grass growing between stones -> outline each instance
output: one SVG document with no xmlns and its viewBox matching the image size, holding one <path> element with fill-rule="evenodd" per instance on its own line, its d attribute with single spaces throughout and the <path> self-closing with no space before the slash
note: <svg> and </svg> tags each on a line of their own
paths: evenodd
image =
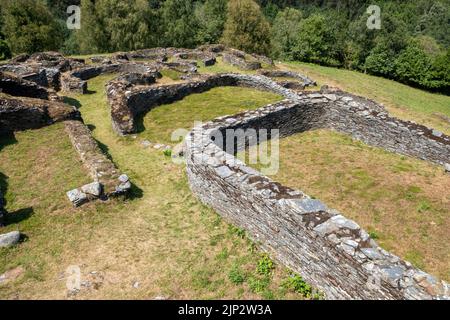
<svg viewBox="0 0 450 320">
<path fill-rule="evenodd" d="M 450 281 L 450 235 L 448 231 L 450 227 L 450 176 L 444 172 L 442 167 L 412 158 L 390 153 L 381 149 L 370 147 L 343 134 L 325 130 L 317 130 L 280 139 L 280 171 L 271 178 L 283 184 L 305 192 L 310 195 L 321 200 L 331 208 L 338 209 L 345 216 L 354 220 L 370 233 L 381 246 L 442 279 Z"/>
<path fill-rule="evenodd" d="M 89 81 L 90 95 L 72 95 L 68 101 L 77 102 L 86 124 L 90 126 L 94 136 L 120 169 L 128 174 L 135 185 L 130 199 L 91 203 L 74 210 L 64 195 L 65 191 L 89 181 L 60 125 L 16 134 L 18 143 L 6 146 L 0 151 L 1 171 L 8 176 L 7 209 L 12 211 L 33 205 L 33 215 L 26 220 L 12 224 L 4 230 L 19 229 L 29 236 L 28 240 L 17 247 L 0 251 L 0 274 L 20 266 L 25 270 L 18 278 L 0 284 L 0 298 L 67 298 L 67 268 L 74 265 L 80 267 L 82 279 L 82 290 L 69 298 L 84 299 L 103 298 L 150 299 L 160 296 L 171 298 L 303 298 L 302 294 L 292 290 L 284 291 L 283 283 L 289 276 L 289 272 L 279 265 L 275 267 L 262 286 L 255 288 L 249 279 L 256 276 L 257 265 L 261 254 L 245 236 L 243 231 L 230 226 L 214 212 L 195 199 L 188 187 L 184 166 L 176 165 L 160 151 L 140 145 L 141 136 L 121 138 L 112 131 L 109 111 L 103 85 L 115 75 L 105 75 Z M 220 114 L 220 101 L 215 100 L 213 91 L 210 97 L 211 118 Z M 227 109 L 225 113 L 238 111 L 242 108 L 257 108 L 262 102 L 261 98 L 257 103 L 246 105 L 235 104 L 235 110 Z M 242 281 L 231 280 L 229 274 L 237 268 L 243 274 Z M 166 123 L 159 128 L 166 132 L 172 124 Z M 197 115 L 192 112 L 192 118 L 187 123 L 193 123 Z"/>
<path fill-rule="evenodd" d="M 193 95 L 171 105 L 157 107 L 143 118 L 143 132 L 123 139 L 112 132 L 109 108 L 103 86 L 117 75 L 105 75 L 89 80 L 89 95 L 71 95 L 67 101 L 77 105 L 100 145 L 122 171 L 127 173 L 135 185 L 130 199 L 91 203 L 74 210 L 64 195 L 66 191 L 90 181 L 68 139 L 61 125 L 16 134 L 15 140 L 4 138 L 0 140 L 0 181 L 2 191 L 6 188 L 7 208 L 11 213 L 7 218 L 8 226 L 1 231 L 21 230 L 28 238 L 16 248 L 0 249 L 0 273 L 22 266 L 23 272 L 15 279 L 0 283 L 0 298 L 67 298 L 67 268 L 73 265 L 80 266 L 83 283 L 81 291 L 70 298 L 83 299 L 151 299 L 158 296 L 174 298 L 293 298 L 314 297 L 312 290 L 300 277 L 279 266 L 271 267 L 271 263 L 245 236 L 245 232 L 226 223 L 212 210 L 202 205 L 190 192 L 183 166 L 176 165 L 160 150 L 145 148 L 141 143 L 145 138 L 156 143 L 170 143 L 170 133 L 177 128 L 190 128 L 195 120 L 207 121 L 221 115 L 232 114 L 264 105 L 279 99 L 275 95 L 242 88 L 217 88 L 203 94 Z M 393 155 L 327 132 L 314 132 L 285 139 L 281 144 L 281 170 L 275 179 L 314 195 L 354 219 L 370 232 L 386 248 L 443 279 L 449 280 L 449 219 L 449 183 L 438 168 L 423 162 Z M 448 115 L 449 98 L 431 94 L 387 80 L 347 71 L 302 64 L 291 64 L 292 69 L 305 72 L 320 84 L 328 83 L 384 103 L 396 116 L 412 119 L 448 132 L 448 124 L 439 115 Z M 200 72 L 243 72 L 219 60 L 215 66 L 198 68 Z M 160 82 L 174 83 L 167 74 Z"/>
<path fill-rule="evenodd" d="M 293 62 L 278 64 L 279 67 L 286 68 L 303 73 L 316 81 L 319 86 L 326 84 L 337 87 L 343 90 L 375 100 L 376 102 L 384 104 L 389 112 L 394 116 L 402 119 L 409 120 L 440 130 L 450 136 L 450 96 L 441 95 L 410 87 L 406 85 L 390 80 L 384 78 L 367 75 L 359 72 L 320 66 L 311 64 Z"/>
</svg>

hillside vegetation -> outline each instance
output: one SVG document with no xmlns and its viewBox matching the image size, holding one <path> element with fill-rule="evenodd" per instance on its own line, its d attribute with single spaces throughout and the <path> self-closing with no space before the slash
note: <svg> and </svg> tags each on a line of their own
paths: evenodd
<svg viewBox="0 0 450 320">
<path fill-rule="evenodd" d="M 341 0 L 176 0 L 128 0 L 3 0 L 0 9 L 0 60 L 25 52 L 30 53 L 47 50 L 57 50 L 69 54 L 103 53 L 155 47 L 182 47 L 193 48 L 202 44 L 221 43 L 252 53 L 265 54 L 277 59 L 307 62 L 359 71 L 381 76 L 417 87 L 450 94 L 450 0 L 381 0 L 371 1 Z M 69 17 L 66 10 L 69 5 L 80 5 L 81 14 L 80 29 L 71 30 L 67 28 L 66 21 Z"/>
</svg>

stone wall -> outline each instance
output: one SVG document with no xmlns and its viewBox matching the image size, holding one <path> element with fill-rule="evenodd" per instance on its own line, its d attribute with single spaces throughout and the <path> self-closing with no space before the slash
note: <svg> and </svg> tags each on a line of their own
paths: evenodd
<svg viewBox="0 0 450 320">
<path fill-rule="evenodd" d="M 19 96 L 35 98 L 43 99 L 48 100 L 59 100 L 55 92 L 51 92 L 46 88 L 38 85 L 34 82 L 26 80 L 22 78 L 18 77 L 13 74 L 9 73 L 0 72 L 0 92 L 14 96 Z"/>
<path fill-rule="evenodd" d="M 244 58 L 246 57 L 242 57 L 238 55 L 231 53 L 226 52 L 222 53 L 223 62 L 230 64 L 239 68 L 243 70 L 256 70 L 261 68 L 262 66 L 260 62 L 255 60 L 253 61 L 249 61 Z"/>
<path fill-rule="evenodd" d="M 111 110 L 111 115 L 114 129 L 118 134 L 123 135 L 136 132 L 135 118 L 149 111 L 156 106 L 180 100 L 189 95 L 195 93 L 201 93 L 216 87 L 225 86 L 238 86 L 249 87 L 272 92 L 279 94 L 287 98 L 296 99 L 297 95 L 290 91 L 280 86 L 269 78 L 262 76 L 235 74 L 219 74 L 206 76 L 197 80 L 171 85 L 160 85 L 141 88 L 133 88 L 123 81 L 112 81 L 107 86 L 107 95 Z"/>
<path fill-rule="evenodd" d="M 71 119 L 80 119 L 80 114 L 76 109 L 61 102 L 44 100 L 31 98 L 16 97 L 0 96 L 0 132 L 9 132 L 21 130 L 34 129 L 43 127 L 53 123 Z"/>
<path fill-rule="evenodd" d="M 20 55 L 11 60 L 9 64 L 0 65 L 0 71 L 9 72 L 13 73 L 25 80 L 31 81 L 41 86 L 52 88 L 56 90 L 60 90 L 60 77 L 62 73 L 80 67 L 84 64 L 84 60 L 66 58 L 59 53 L 55 52 L 42 52 L 38 53 L 35 53 L 30 56 L 28 55 Z"/>
<path fill-rule="evenodd" d="M 61 90 L 64 92 L 74 92 L 84 94 L 87 92 L 87 80 L 98 76 L 102 74 L 117 73 L 152 73 L 156 71 L 156 66 L 142 63 L 134 63 L 124 61 L 126 62 L 117 62 L 108 64 L 89 66 L 82 67 L 66 73 L 61 76 Z"/>
<path fill-rule="evenodd" d="M 382 107 L 371 101 L 340 92 L 330 93 L 317 93 L 300 94 L 295 101 L 285 101 L 256 110 L 237 115 L 219 118 L 193 130 L 186 139 L 186 157 L 188 178 L 192 190 L 201 201 L 213 208 L 230 222 L 248 231 L 249 236 L 276 259 L 300 274 L 309 283 L 318 288 L 330 299 L 424 299 L 449 298 L 449 284 L 440 281 L 379 247 L 359 225 L 339 212 L 329 208 L 319 200 L 312 199 L 304 193 L 281 185 L 242 163 L 231 154 L 225 152 L 217 137 L 221 132 L 226 146 L 226 129 L 279 129 L 281 137 L 317 128 L 329 128 L 348 133 L 370 144 L 442 164 L 450 158 L 450 137 L 421 126 L 389 117 Z M 259 142 L 250 140 L 237 143 L 233 140 L 234 148 L 231 153 L 241 150 L 247 145 Z"/>
<path fill-rule="evenodd" d="M 131 184 L 127 176 L 120 173 L 113 163 L 100 149 L 96 141 L 92 136 L 90 130 L 80 121 L 73 120 L 69 121 L 65 121 L 65 128 L 74 147 L 78 153 L 84 165 L 87 169 L 94 183 L 68 192 L 69 199 L 77 206 L 80 205 L 86 201 L 98 198 L 114 196 L 126 193 L 130 190 Z"/>
<path fill-rule="evenodd" d="M 297 79 L 301 81 L 304 87 L 312 86 L 316 86 L 316 82 L 313 80 L 304 75 L 300 74 L 296 72 L 284 70 L 259 70 L 259 74 L 266 76 L 271 78 L 282 77 Z"/>
</svg>

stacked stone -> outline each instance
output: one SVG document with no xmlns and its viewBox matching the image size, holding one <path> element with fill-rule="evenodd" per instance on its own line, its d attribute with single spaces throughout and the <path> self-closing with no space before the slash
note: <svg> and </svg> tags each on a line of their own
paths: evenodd
<svg viewBox="0 0 450 320">
<path fill-rule="evenodd" d="M 61 102 L 44 100 L 31 98 L 15 97 L 13 98 L 5 97 L 0 99 L 0 130 L 4 132 L 10 132 L 14 131 L 40 128 L 56 122 L 64 121 L 70 119 L 80 119 L 80 113 L 75 108 Z"/>
<path fill-rule="evenodd" d="M 67 192 L 67 196 L 74 206 L 79 206 L 86 202 L 97 199 L 105 198 L 127 193 L 131 188 L 131 183 L 126 174 L 120 174 L 118 170 L 111 160 L 107 158 L 98 146 L 97 142 L 93 138 L 89 129 L 80 121 L 73 120 L 65 122 L 65 127 L 71 141 L 75 149 L 78 153 L 84 165 L 87 169 L 94 182 Z"/>
<path fill-rule="evenodd" d="M 295 100 L 299 98 L 297 94 L 290 90 L 282 87 L 272 80 L 262 75 L 249 75 L 229 73 L 230 74 L 217 74 L 186 78 L 189 82 L 167 85 L 153 86 L 138 88 L 134 88 L 124 81 L 113 80 L 107 84 L 107 95 L 110 106 L 114 130 L 120 135 L 124 135 L 134 133 L 136 129 L 135 122 L 136 116 L 140 115 L 150 110 L 156 106 L 177 101 L 191 94 L 204 92 L 216 87 L 225 86 L 239 86 L 255 88 L 261 90 L 273 92 L 279 94 L 288 99 Z"/>
<path fill-rule="evenodd" d="M 16 74 L 0 72 L 0 92 L 14 96 L 19 96 L 35 98 L 49 100 L 52 95 L 57 95 L 54 93 L 52 93 L 46 88 L 38 85 L 34 82 L 26 80 L 15 75 Z"/>
<path fill-rule="evenodd" d="M 283 77 L 296 79 L 300 80 L 303 87 L 314 86 L 316 86 L 316 82 L 313 80 L 302 74 L 296 72 L 284 70 L 259 70 L 259 74 L 272 78 L 277 77 Z M 289 87 L 288 83 L 285 87 Z"/>
<path fill-rule="evenodd" d="M 225 132 L 229 129 L 280 129 L 280 137 L 316 128 L 334 128 L 343 132 L 357 130 L 361 139 L 366 135 L 365 141 L 381 146 L 383 140 L 390 146 L 392 122 L 396 123 L 397 150 L 403 152 L 399 144 L 414 145 L 419 142 L 423 149 L 413 148 L 412 155 L 439 163 L 450 158 L 450 137 L 438 133 L 432 134 L 433 130 L 389 117 L 385 114 L 378 117 L 383 108 L 365 99 L 342 93 L 329 94 L 309 93 L 303 95 L 296 101 L 285 101 L 259 109 L 232 116 L 221 117 L 192 130 L 186 139 L 186 168 L 191 189 L 203 203 L 213 208 L 226 219 L 236 225 L 247 230 L 250 237 L 257 242 L 277 260 L 301 274 L 307 282 L 319 289 L 330 299 L 448 299 L 450 285 L 414 267 L 409 263 L 379 247 L 357 223 L 344 217 L 340 212 L 329 208 L 319 200 L 311 198 L 302 192 L 291 189 L 271 180 L 234 157 L 234 153 L 244 149 L 247 144 L 244 140 L 235 144 L 233 150 L 222 150 L 227 144 Z M 365 116 L 373 117 L 367 122 Z M 220 135 L 222 139 L 211 139 Z M 254 144 L 262 142 L 250 140 Z M 435 153 L 430 153 L 432 149 L 437 149 Z"/>
<path fill-rule="evenodd" d="M 10 63 L 0 66 L 0 71 L 11 72 L 23 79 L 34 82 L 38 85 L 59 90 L 60 86 L 60 77 L 62 73 L 84 65 L 84 61 L 79 59 L 71 59 L 63 57 L 60 53 L 54 52 L 43 52 L 30 55 L 26 55 L 26 54 L 18 56 L 11 60 Z"/>
</svg>

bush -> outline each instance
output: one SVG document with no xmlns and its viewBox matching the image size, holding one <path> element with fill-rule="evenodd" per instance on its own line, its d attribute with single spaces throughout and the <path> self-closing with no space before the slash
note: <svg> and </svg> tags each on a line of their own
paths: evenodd
<svg viewBox="0 0 450 320">
<path fill-rule="evenodd" d="M 230 0 L 228 4 L 228 13 L 222 40 L 224 44 L 250 53 L 267 54 L 270 52 L 270 26 L 263 15 L 259 6 L 254 0 Z"/>
<path fill-rule="evenodd" d="M 0 39 L 0 60 L 10 59 L 12 56 L 11 51 L 6 41 Z"/>
<path fill-rule="evenodd" d="M 293 51 L 293 57 L 297 60 L 316 63 L 331 66 L 338 66 L 342 64 L 339 60 L 338 38 L 336 30 L 329 22 L 326 15 L 317 13 L 319 14 L 314 14 L 301 22 L 300 29 Z"/>
</svg>

